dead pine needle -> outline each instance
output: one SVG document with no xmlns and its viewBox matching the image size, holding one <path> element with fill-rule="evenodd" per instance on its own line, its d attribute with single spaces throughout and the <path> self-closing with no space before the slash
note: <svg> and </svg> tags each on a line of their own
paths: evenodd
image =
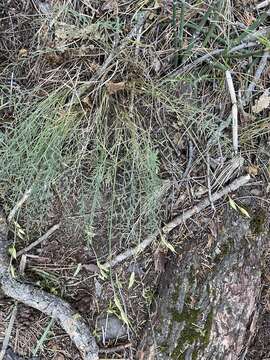
<svg viewBox="0 0 270 360">
<path fill-rule="evenodd" d="M 232 104 L 232 108 L 231 112 L 232 116 L 232 129 L 233 145 L 233 149 L 235 154 L 239 153 L 238 152 L 238 110 L 237 103 L 236 94 L 232 78 L 231 73 L 228 69 L 226 72 L 226 78 L 229 91 L 231 99 Z"/>
</svg>

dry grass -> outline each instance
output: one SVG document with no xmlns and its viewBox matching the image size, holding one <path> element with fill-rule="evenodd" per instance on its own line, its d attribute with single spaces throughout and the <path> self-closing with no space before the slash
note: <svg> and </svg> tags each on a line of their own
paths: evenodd
<svg viewBox="0 0 270 360">
<path fill-rule="evenodd" d="M 16 218 L 26 233 L 15 247 L 21 247 L 32 241 L 33 234 L 39 234 L 51 223 L 62 220 L 64 234 L 77 239 L 76 250 L 90 252 L 92 257 L 101 262 L 109 256 L 138 243 L 140 239 L 171 217 L 174 212 L 185 207 L 199 188 L 207 185 L 207 162 L 214 180 L 216 170 L 222 168 L 233 156 L 230 119 L 230 98 L 226 87 L 225 70 L 232 70 L 236 88 L 243 99 L 263 53 L 269 47 L 267 19 L 263 12 L 257 14 L 252 4 L 243 8 L 240 2 L 224 1 L 114 1 L 52 1 L 48 4 L 37 0 L 23 3 L 15 1 L 0 6 L 3 16 L 0 24 L 1 38 L 0 90 L 1 94 L 0 115 L 1 196 L 8 212 L 29 187 L 33 186 L 33 193 Z M 114 304 L 108 305 L 111 294 L 120 298 L 123 309 L 136 330 L 142 326 L 148 310 L 147 299 L 154 290 L 155 282 L 148 284 L 154 277 L 152 258 L 146 254 L 149 276 L 139 280 L 133 297 L 121 289 L 128 286 L 129 276 L 117 270 L 107 280 L 108 296 L 102 308 L 111 307 L 121 317 L 121 309 Z M 240 112 L 240 140 L 241 151 L 247 161 L 251 163 L 269 132 L 268 113 L 251 114 L 251 107 L 256 96 L 268 86 L 267 74 L 263 73 L 252 99 Z M 182 179 L 189 161 L 189 142 L 193 143 L 193 155 L 187 179 Z M 142 291 L 146 296 L 139 306 L 144 316 L 136 314 L 136 302 Z M 252 41 L 254 46 L 231 51 L 234 47 Z M 165 179 L 170 181 L 170 190 L 161 194 Z M 203 62 L 201 57 L 216 50 L 220 51 Z M 73 269 L 66 274 L 70 279 L 77 265 L 72 263 Z M 189 195 L 179 200 L 183 193 Z M 85 243 L 89 250 L 82 248 Z M 177 200 L 178 208 L 173 207 Z"/>
</svg>

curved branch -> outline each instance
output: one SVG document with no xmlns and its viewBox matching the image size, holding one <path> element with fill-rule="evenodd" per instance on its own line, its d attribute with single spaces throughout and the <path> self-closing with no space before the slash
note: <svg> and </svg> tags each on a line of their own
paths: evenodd
<svg viewBox="0 0 270 360">
<path fill-rule="evenodd" d="M 11 275 L 9 271 L 9 259 L 7 255 L 8 246 L 10 245 L 8 238 L 8 228 L 6 219 L 2 211 L 0 213 L 0 283 L 4 292 L 7 296 L 34 308 L 51 317 L 57 321 L 70 337 L 80 352 L 81 355 L 84 360 L 98 360 L 98 347 L 94 338 L 91 334 L 88 327 L 79 315 L 79 314 L 74 311 L 68 303 L 53 295 L 47 293 L 30 285 L 15 280 Z"/>
</svg>

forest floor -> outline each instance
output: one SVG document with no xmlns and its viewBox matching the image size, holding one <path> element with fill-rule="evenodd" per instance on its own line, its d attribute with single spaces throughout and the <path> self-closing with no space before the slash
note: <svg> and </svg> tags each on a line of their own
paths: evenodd
<svg viewBox="0 0 270 360">
<path fill-rule="evenodd" d="M 160 279 L 172 252 L 180 254 L 183 241 L 192 241 L 194 232 L 211 242 L 215 232 L 215 225 L 225 207 L 246 216 L 242 203 L 245 196 L 252 196 L 259 205 L 267 209 L 270 186 L 269 106 L 270 102 L 269 84 L 270 4 L 259 1 L 228 0 L 224 1 L 123 0 L 26 0 L 8 0 L 0 4 L 0 200 L 7 215 L 28 194 L 10 219 L 9 228 L 13 243 L 10 253 L 10 268 L 13 276 L 67 300 L 84 318 L 104 351 L 104 358 L 135 359 L 136 348 L 148 319 Z M 79 359 L 78 350 L 58 325 L 40 312 L 1 296 L 0 301 L 0 342 L 4 339 L 12 312 L 16 314 L 9 341 L 12 349 L 23 356 L 37 356 L 41 359 Z M 178 227 L 166 240 L 161 234 L 141 252 L 114 266 L 110 271 L 103 265 L 122 252 L 139 244 L 173 218 L 222 188 L 244 172 L 252 176 L 252 189 L 247 183 L 241 195 L 224 198 L 193 219 Z M 246 357 L 250 359 L 268 359 L 270 351 L 270 292 L 269 254 L 266 253 L 260 314 L 257 335 Z M 237 98 L 238 124 L 232 125 L 232 100 L 227 76 L 231 76 Z M 53 227 L 52 233 L 28 250 L 28 246 Z"/>
</svg>

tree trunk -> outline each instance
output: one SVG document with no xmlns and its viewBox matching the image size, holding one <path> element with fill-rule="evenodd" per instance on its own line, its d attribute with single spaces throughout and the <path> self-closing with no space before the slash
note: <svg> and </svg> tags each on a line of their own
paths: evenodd
<svg viewBox="0 0 270 360">
<path fill-rule="evenodd" d="M 225 360 L 244 359 L 245 350 L 253 334 L 257 316 L 256 305 L 260 296 L 261 284 L 261 258 L 267 242 L 265 227 L 266 216 L 260 210 L 251 220 L 245 219 L 230 209 L 223 227 L 211 244 L 206 245 L 202 239 L 196 244 L 191 239 L 187 247 L 181 250 L 181 257 L 172 259 L 162 279 L 152 319 L 152 326 L 147 328 L 138 355 L 138 359 L 189 360 L 227 359 Z"/>
</svg>

